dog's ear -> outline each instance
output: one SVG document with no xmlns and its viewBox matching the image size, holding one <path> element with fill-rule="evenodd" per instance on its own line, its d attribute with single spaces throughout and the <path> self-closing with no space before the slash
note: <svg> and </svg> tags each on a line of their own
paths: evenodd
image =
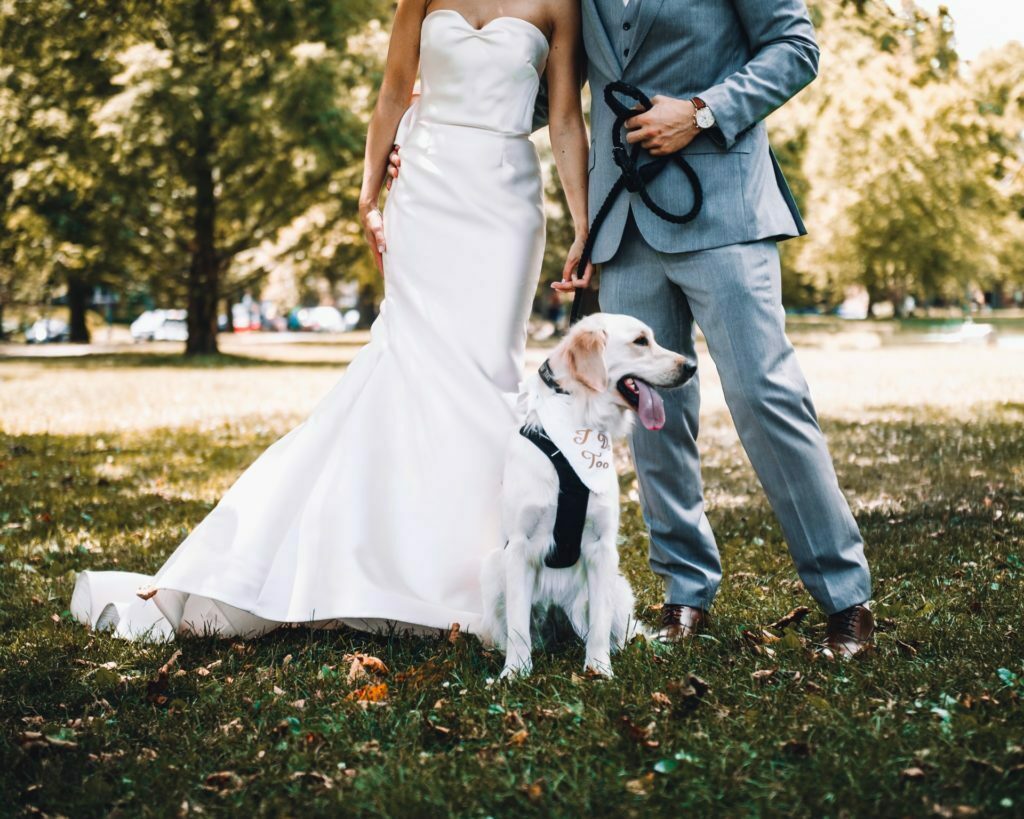
<svg viewBox="0 0 1024 819">
<path fill-rule="evenodd" d="M 588 330 L 574 332 L 567 341 L 565 355 L 571 376 L 593 392 L 601 393 L 607 389 L 609 376 L 604 359 L 607 336 L 605 330 Z"/>
</svg>

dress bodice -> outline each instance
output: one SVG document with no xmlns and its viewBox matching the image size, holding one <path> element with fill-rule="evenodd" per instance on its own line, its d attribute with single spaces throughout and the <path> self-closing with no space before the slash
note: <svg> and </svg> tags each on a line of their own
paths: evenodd
<svg viewBox="0 0 1024 819">
<path fill-rule="evenodd" d="M 472 127 L 508 134 L 529 134 L 532 128 L 534 106 L 549 50 L 547 39 L 534 24 L 516 17 L 498 17 L 479 30 L 457 11 L 445 9 L 429 13 L 424 20 L 421 41 L 421 93 L 418 116 L 422 121 Z"/>
</svg>

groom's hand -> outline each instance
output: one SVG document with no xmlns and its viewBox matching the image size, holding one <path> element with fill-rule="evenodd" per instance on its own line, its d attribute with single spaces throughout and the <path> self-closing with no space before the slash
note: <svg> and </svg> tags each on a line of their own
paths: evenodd
<svg viewBox="0 0 1024 819">
<path fill-rule="evenodd" d="M 653 156 L 663 156 L 673 154 L 686 147 L 700 132 L 695 120 L 695 108 L 692 102 L 659 95 L 650 99 L 653 104 L 651 109 L 626 121 L 627 141 L 632 144 L 639 143 Z"/>
</svg>

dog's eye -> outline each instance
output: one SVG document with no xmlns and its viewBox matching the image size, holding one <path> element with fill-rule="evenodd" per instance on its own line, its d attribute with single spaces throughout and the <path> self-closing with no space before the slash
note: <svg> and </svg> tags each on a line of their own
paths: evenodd
<svg viewBox="0 0 1024 819">
<path fill-rule="evenodd" d="M 649 341 L 647 337 L 642 335 L 636 338 L 633 343 L 639 346 L 649 346 Z"/>
</svg>

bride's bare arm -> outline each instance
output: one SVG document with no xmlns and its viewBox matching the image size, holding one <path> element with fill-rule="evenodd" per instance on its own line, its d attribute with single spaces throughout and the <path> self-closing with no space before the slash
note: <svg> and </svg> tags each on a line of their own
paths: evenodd
<svg viewBox="0 0 1024 819">
<path fill-rule="evenodd" d="M 379 198 L 387 172 L 388 160 L 401 119 L 410 104 L 419 66 L 421 28 L 426 11 L 427 0 L 399 0 L 390 41 L 384 77 L 367 133 L 363 177 L 359 201 L 360 218 L 378 270 L 383 272 L 382 254 L 386 251 L 382 217 L 379 210 Z"/>
<path fill-rule="evenodd" d="M 587 162 L 589 145 L 583 114 L 580 90 L 583 65 L 583 52 L 581 34 L 580 5 L 577 1 L 552 3 L 552 25 L 551 47 L 547 68 L 549 103 L 549 132 L 556 165 L 575 230 L 575 238 L 563 271 L 563 280 L 553 285 L 558 290 L 571 290 L 577 287 L 586 287 L 590 282 L 591 266 L 580 272 L 580 278 L 573 279 L 588 233 L 588 203 Z"/>
</svg>

